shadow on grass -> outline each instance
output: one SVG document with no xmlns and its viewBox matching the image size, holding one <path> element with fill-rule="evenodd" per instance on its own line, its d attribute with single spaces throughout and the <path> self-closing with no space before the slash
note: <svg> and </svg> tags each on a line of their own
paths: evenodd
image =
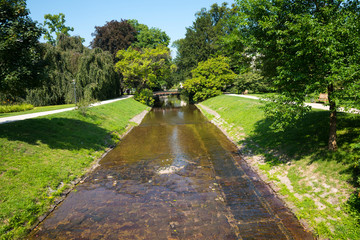
<svg viewBox="0 0 360 240">
<path fill-rule="evenodd" d="M 255 153 L 263 154 L 268 152 L 271 148 L 281 155 L 285 155 L 289 159 L 296 160 L 310 155 L 311 162 L 335 160 L 342 163 L 351 164 L 360 154 L 359 150 L 353 146 L 360 141 L 360 115 L 355 115 L 342 113 L 338 113 L 337 131 L 338 139 L 338 144 L 339 150 L 336 152 L 329 152 L 327 149 L 329 133 L 329 113 L 326 111 L 312 111 L 304 118 L 296 122 L 293 127 L 289 128 L 282 132 L 278 132 L 270 128 L 271 122 L 266 119 L 257 122 L 254 133 L 244 140 L 249 144 L 254 143 L 260 147 L 255 149 Z"/>
<path fill-rule="evenodd" d="M 114 143 L 109 139 L 110 142 L 103 142 L 109 136 L 109 132 L 95 124 L 73 119 L 63 118 L 53 118 L 49 119 L 45 118 L 40 118 L 38 119 L 30 119 L 7 124 L 0 125 L 0 137 L 13 141 L 19 141 L 28 143 L 34 145 L 38 145 L 41 143 L 46 144 L 53 149 L 65 149 L 69 150 L 90 149 L 98 150 L 103 149 L 105 145 L 110 145 Z"/>
<path fill-rule="evenodd" d="M 280 164 L 290 160 L 298 160 L 305 157 L 309 159 L 309 164 L 317 162 L 335 161 L 345 166 L 345 169 L 339 170 L 339 174 L 348 176 L 348 182 L 356 188 L 359 188 L 360 180 L 360 115 L 342 113 L 338 113 L 337 126 L 337 137 L 338 151 L 334 152 L 329 151 L 327 147 L 329 134 L 329 112 L 325 111 L 312 111 L 304 118 L 295 123 L 295 127 L 289 128 L 282 132 L 277 132 L 270 128 L 271 122 L 266 119 L 257 122 L 255 130 L 253 134 L 244 140 L 250 146 L 254 144 L 257 145 L 250 148 L 254 154 L 261 154 L 265 156 L 265 160 L 272 166 Z M 349 206 L 352 213 L 360 217 L 360 195 L 356 191 L 348 201 Z M 275 149 L 275 153 L 269 152 Z"/>
</svg>

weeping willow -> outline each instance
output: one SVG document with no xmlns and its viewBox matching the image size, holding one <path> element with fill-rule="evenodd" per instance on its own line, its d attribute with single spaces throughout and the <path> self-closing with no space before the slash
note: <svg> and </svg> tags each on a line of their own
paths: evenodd
<svg viewBox="0 0 360 240">
<path fill-rule="evenodd" d="M 70 103 L 75 102 L 74 89 L 74 82 L 76 90 L 76 96 L 80 101 L 82 98 L 102 100 L 117 97 L 120 93 L 120 79 L 114 70 L 113 63 L 113 59 L 111 54 L 100 49 L 89 49 L 83 46 L 82 41 L 80 37 L 70 37 L 61 35 L 57 45 L 53 46 L 49 44 L 43 44 L 43 51 L 42 55 L 43 59 L 46 64 L 41 76 L 41 87 L 27 91 L 27 102 L 37 106 L 46 105 L 52 105 Z"/>
</svg>

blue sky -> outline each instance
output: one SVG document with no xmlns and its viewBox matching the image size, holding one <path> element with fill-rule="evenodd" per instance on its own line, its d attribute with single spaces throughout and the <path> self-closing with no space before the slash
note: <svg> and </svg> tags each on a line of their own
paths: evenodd
<svg viewBox="0 0 360 240">
<path fill-rule="evenodd" d="M 202 8 L 209 8 L 214 3 L 228 2 L 230 4 L 234 3 L 234 0 L 226 0 L 222 1 L 212 0 L 123 0 L 34 0 L 27 0 L 27 7 L 30 11 L 30 17 L 34 20 L 42 23 L 44 19 L 44 15 L 49 13 L 52 14 L 64 13 L 67 26 L 74 27 L 74 32 L 71 32 L 71 35 L 78 35 L 85 39 L 85 44 L 87 47 L 93 38 L 90 34 L 94 32 L 94 26 L 102 26 L 108 21 L 126 19 L 136 19 L 141 23 L 148 25 L 150 27 L 156 27 L 166 32 L 170 37 L 172 42 L 185 36 L 185 28 L 191 26 L 195 18 L 194 14 Z"/>
</svg>

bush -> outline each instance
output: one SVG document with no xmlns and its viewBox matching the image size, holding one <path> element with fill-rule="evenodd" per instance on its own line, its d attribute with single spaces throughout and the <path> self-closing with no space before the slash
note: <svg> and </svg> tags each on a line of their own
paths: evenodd
<svg viewBox="0 0 360 240">
<path fill-rule="evenodd" d="M 267 81 L 259 72 L 255 71 L 249 71 L 242 74 L 239 74 L 233 83 L 233 87 L 230 91 L 237 94 L 245 92 L 245 90 L 248 90 L 253 92 L 262 93 L 271 92 L 272 90 L 270 85 Z"/>
<path fill-rule="evenodd" d="M 153 96 L 153 92 L 149 89 L 142 89 L 140 92 L 138 91 L 135 92 L 134 99 L 139 102 L 145 104 L 149 106 L 153 106 L 155 100 L 154 100 Z"/>
<path fill-rule="evenodd" d="M 87 86 L 85 89 L 84 96 L 83 98 L 80 98 L 76 105 L 77 106 L 77 110 L 84 116 L 88 115 L 87 114 L 87 112 L 91 104 L 96 103 L 94 102 L 98 101 L 91 96 L 92 95 L 91 86 Z"/>
<path fill-rule="evenodd" d="M 221 91 L 231 84 L 236 77 L 236 75 L 231 69 L 229 63 L 230 60 L 228 58 L 221 56 L 216 57 L 218 58 L 211 58 L 206 61 L 198 63 L 198 66 L 192 72 L 192 78 L 185 81 L 183 85 L 184 92 L 189 96 L 189 100 L 197 102 L 202 101 L 208 98 L 216 96 L 221 94 Z"/>
<path fill-rule="evenodd" d="M 0 113 L 4 113 L 17 112 L 23 111 L 30 110 L 34 108 L 34 106 L 30 104 L 22 104 L 18 105 L 0 105 Z"/>
</svg>

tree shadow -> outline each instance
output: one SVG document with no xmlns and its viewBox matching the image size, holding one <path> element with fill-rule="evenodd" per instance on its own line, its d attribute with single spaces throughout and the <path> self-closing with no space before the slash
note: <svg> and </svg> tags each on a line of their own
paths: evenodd
<svg viewBox="0 0 360 240">
<path fill-rule="evenodd" d="M 338 139 L 338 144 L 339 150 L 335 152 L 331 152 L 327 150 L 329 131 L 329 111 L 312 111 L 302 119 L 296 121 L 294 125 L 280 132 L 270 128 L 271 121 L 267 119 L 260 120 L 256 123 L 254 132 L 243 141 L 250 146 L 257 146 L 251 148 L 252 152 L 256 154 L 263 154 L 269 164 L 276 165 L 291 160 L 298 160 L 305 157 L 309 158 L 309 164 L 319 161 L 336 161 L 350 166 L 347 171 L 353 175 L 353 180 L 350 182 L 355 185 L 359 176 L 359 170 L 354 165 L 355 161 L 359 159 L 360 153 L 360 116 L 354 114 L 338 113 L 337 131 Z"/>
<path fill-rule="evenodd" d="M 303 119 L 294 123 L 293 127 L 289 127 L 283 131 L 277 131 L 271 128 L 271 120 L 267 119 L 262 119 L 255 124 L 255 129 L 253 133 L 245 139 L 246 142 L 255 144 L 260 147 L 256 148 L 257 153 L 262 153 L 274 150 L 282 155 L 283 154 L 292 159 L 298 159 L 307 154 L 310 154 L 316 151 L 320 148 L 322 149 L 326 147 L 328 134 L 327 133 L 329 124 L 328 113 L 324 112 L 311 112 Z"/>
<path fill-rule="evenodd" d="M 329 125 L 329 112 L 325 111 L 312 111 L 303 119 L 297 121 L 293 127 L 286 129 L 282 132 L 278 132 L 270 128 L 271 120 L 264 119 L 257 122 L 254 132 L 244 140 L 245 146 L 249 144 L 252 154 L 261 154 L 265 157 L 265 161 L 272 166 L 275 166 L 291 160 L 296 161 L 305 157 L 309 159 L 308 165 L 317 162 L 335 161 L 345 166 L 345 169 L 339 171 L 339 175 L 345 175 L 347 180 L 355 189 L 360 187 L 360 115 L 356 114 L 338 113 L 337 118 L 337 137 L 338 151 L 334 152 L 329 151 L 327 147 L 328 143 Z M 347 212 L 355 215 L 358 220 L 360 215 L 360 196 L 359 189 L 351 195 L 347 202 L 348 207 Z"/>
<path fill-rule="evenodd" d="M 66 118 L 53 118 L 49 119 L 45 118 L 37 118 L 35 119 L 31 119 L 0 125 L 0 137 L 13 141 L 18 141 L 25 142 L 32 145 L 39 145 L 40 143 L 48 145 L 52 149 L 64 149 L 71 150 L 88 149 L 99 150 L 104 148 L 105 146 L 114 144 L 112 140 L 106 138 L 110 135 L 108 131 L 94 124 L 78 120 Z"/>
</svg>

